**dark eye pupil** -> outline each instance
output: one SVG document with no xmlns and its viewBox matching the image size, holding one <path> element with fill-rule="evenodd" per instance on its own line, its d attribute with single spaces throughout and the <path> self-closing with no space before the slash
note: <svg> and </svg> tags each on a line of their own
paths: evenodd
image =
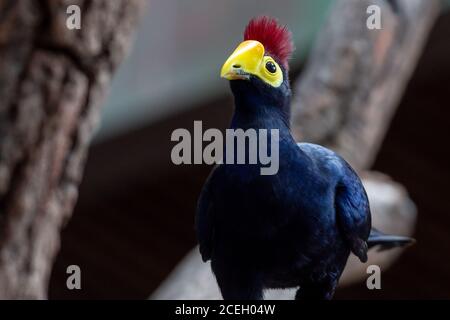
<svg viewBox="0 0 450 320">
<path fill-rule="evenodd" d="M 275 73 L 277 69 L 276 70 L 276 65 L 271 61 L 270 61 L 266 63 L 266 69 L 271 73 Z"/>
</svg>

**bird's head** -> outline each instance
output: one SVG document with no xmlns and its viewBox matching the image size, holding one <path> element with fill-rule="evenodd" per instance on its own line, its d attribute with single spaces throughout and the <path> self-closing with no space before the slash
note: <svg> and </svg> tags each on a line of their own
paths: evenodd
<svg viewBox="0 0 450 320">
<path fill-rule="evenodd" d="M 293 51 L 293 45 L 290 31 L 284 26 L 280 25 L 275 19 L 263 16 L 251 20 L 247 26 L 244 33 L 244 41 L 240 43 L 224 64 L 221 70 L 221 77 L 230 80 L 231 84 L 231 88 L 236 98 L 247 100 L 250 99 L 257 100 L 264 105 L 278 106 L 283 108 L 288 106 L 290 95 L 290 86 L 288 76 L 288 61 Z"/>
</svg>

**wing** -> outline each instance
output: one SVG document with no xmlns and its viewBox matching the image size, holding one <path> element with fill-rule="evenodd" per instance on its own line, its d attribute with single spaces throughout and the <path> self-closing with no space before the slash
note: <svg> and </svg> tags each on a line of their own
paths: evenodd
<svg viewBox="0 0 450 320">
<path fill-rule="evenodd" d="M 368 199 L 365 190 L 359 177 L 347 162 L 334 152 L 318 145 L 305 143 L 301 143 L 297 145 L 304 152 L 320 167 L 325 169 L 327 175 L 335 177 L 336 184 L 335 193 L 335 207 L 338 226 L 343 236 L 349 245 L 353 253 L 363 262 L 367 261 L 367 252 L 368 248 L 367 241 L 371 227 L 371 217 Z"/>
<path fill-rule="evenodd" d="M 208 261 L 211 257 L 212 251 L 212 247 L 214 235 L 214 222 L 213 216 L 214 212 L 213 207 L 213 200 L 211 196 L 211 186 L 212 174 L 208 178 L 204 186 L 199 198 L 195 219 L 195 225 L 199 247 L 202 258 L 204 262 Z"/>
<path fill-rule="evenodd" d="M 371 214 L 368 199 L 364 188 L 360 179 L 351 167 L 343 159 L 343 174 L 335 190 L 335 205 L 338 225 L 344 237 L 350 246 L 352 252 L 363 262 L 367 262 L 367 251 L 368 249 L 367 240 L 369 236 L 371 227 Z"/>
</svg>

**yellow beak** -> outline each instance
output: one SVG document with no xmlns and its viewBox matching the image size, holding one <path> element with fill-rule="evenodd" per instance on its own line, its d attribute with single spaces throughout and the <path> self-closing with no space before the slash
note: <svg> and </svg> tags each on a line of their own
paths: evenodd
<svg viewBox="0 0 450 320">
<path fill-rule="evenodd" d="M 263 61 L 265 51 L 264 47 L 260 42 L 252 40 L 247 40 L 240 44 L 226 61 L 221 70 L 221 77 L 230 80 L 248 80 L 251 74 L 256 75 L 258 74 L 261 65 Z"/>
</svg>

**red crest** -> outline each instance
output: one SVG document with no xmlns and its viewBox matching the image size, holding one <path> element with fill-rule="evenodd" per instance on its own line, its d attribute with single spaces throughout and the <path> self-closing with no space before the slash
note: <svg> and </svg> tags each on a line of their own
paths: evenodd
<svg viewBox="0 0 450 320">
<path fill-rule="evenodd" d="M 288 69 L 288 61 L 294 50 L 294 46 L 292 40 L 292 35 L 286 26 L 279 24 L 277 20 L 266 16 L 253 18 L 246 27 L 244 34 L 244 40 L 256 40 L 263 44 L 267 53 L 277 60 L 283 65 L 285 69 Z"/>
</svg>

